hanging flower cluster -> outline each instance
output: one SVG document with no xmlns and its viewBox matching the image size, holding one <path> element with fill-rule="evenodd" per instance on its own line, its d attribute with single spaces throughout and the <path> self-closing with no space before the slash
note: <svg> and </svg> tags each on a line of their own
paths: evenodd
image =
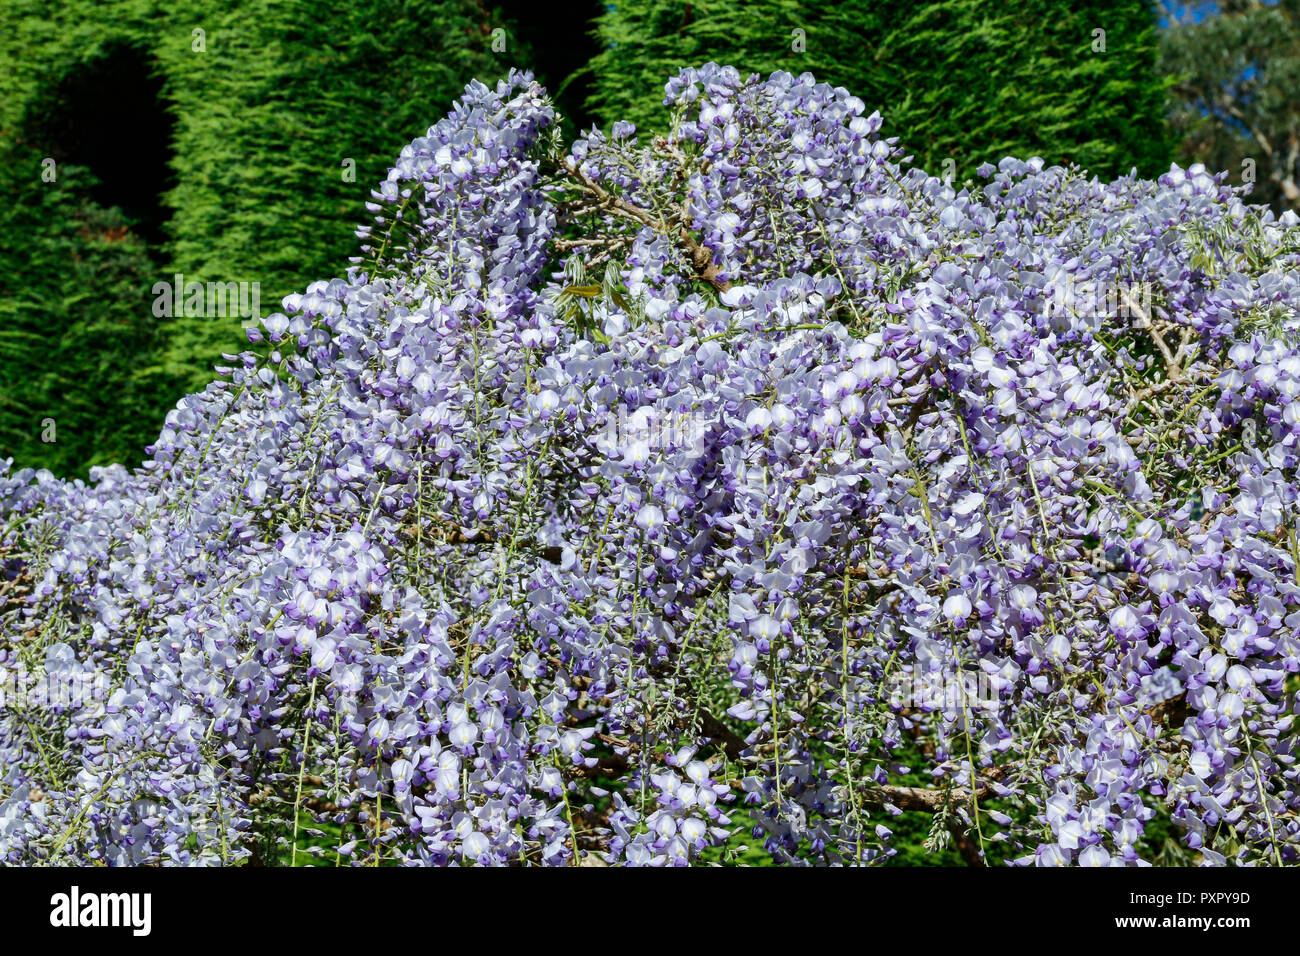
<svg viewBox="0 0 1300 956">
<path fill-rule="evenodd" d="M 1006 159 L 959 188 L 911 167 L 860 100 L 807 76 L 748 77 L 710 63 L 667 84 L 672 133 L 646 142 L 626 123 L 562 146 L 546 95 L 527 73 L 469 87 L 451 114 L 404 149 L 374 198 L 348 278 L 314 283 L 249 333 L 251 348 L 173 410 L 141 469 L 99 468 L 89 484 L 0 466 L 0 860 L 10 863 L 229 864 L 316 855 L 351 864 L 674 865 L 720 859 L 748 838 L 786 865 L 862 864 L 890 857 L 898 816 L 925 815 L 933 847 L 954 844 L 974 863 L 1141 865 L 1155 862 L 1151 826 L 1173 833 L 1190 863 L 1295 863 L 1300 857 L 1295 711 L 1300 652 L 1300 227 L 1290 213 L 1278 220 L 1199 167 L 1105 184 L 1074 169 Z"/>
</svg>

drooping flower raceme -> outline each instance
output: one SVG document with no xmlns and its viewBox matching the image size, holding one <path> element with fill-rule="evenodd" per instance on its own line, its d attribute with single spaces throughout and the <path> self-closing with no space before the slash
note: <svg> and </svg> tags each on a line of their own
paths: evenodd
<svg viewBox="0 0 1300 956">
<path fill-rule="evenodd" d="M 352 268 L 287 299 L 205 391 L 180 401 L 140 469 L 99 468 L 89 484 L 25 470 L 0 472 L 0 668 L 0 857 L 9 862 L 228 864 L 322 853 L 341 863 L 672 865 L 725 858 L 746 838 L 787 864 L 860 864 L 891 856 L 894 816 L 928 814 L 932 847 L 955 841 L 969 858 L 1031 864 L 1155 863 L 1152 820 L 1178 833 L 1185 862 L 1295 863 L 1300 835 L 1293 727 L 1299 660 L 1300 230 L 1291 214 L 1277 220 L 1198 167 L 1104 184 L 1076 169 L 1005 159 L 959 189 L 912 167 L 857 98 L 800 75 L 755 79 L 709 64 L 667 84 L 672 134 L 646 142 L 626 123 L 562 147 L 546 95 L 525 73 L 470 87 L 450 115 L 405 149 L 373 197 Z"/>
</svg>

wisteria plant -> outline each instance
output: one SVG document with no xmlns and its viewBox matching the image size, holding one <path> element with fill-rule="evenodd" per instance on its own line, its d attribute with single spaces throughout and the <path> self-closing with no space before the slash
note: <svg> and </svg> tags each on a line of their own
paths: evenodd
<svg viewBox="0 0 1300 956">
<path fill-rule="evenodd" d="M 892 857 L 900 816 L 927 820 L 926 849 L 956 846 L 972 864 L 1296 863 L 1300 854 L 1295 716 L 1299 654 L 1300 222 L 1268 213 L 1200 167 L 1104 183 L 1077 170 L 1006 158 L 962 185 L 916 170 L 859 99 L 804 76 L 749 77 L 711 63 L 667 83 L 671 133 L 646 142 L 625 122 L 563 146 L 547 96 L 527 73 L 469 87 L 450 115 L 408 146 L 376 191 L 348 277 L 313 283 L 249 333 L 250 348 L 171 412 L 142 469 L 99 468 L 89 484 L 0 465 L 0 859 L 12 864 L 232 864 L 321 857 L 342 864 L 660 865 L 732 859 L 747 842 L 784 865 L 868 864 Z"/>
</svg>

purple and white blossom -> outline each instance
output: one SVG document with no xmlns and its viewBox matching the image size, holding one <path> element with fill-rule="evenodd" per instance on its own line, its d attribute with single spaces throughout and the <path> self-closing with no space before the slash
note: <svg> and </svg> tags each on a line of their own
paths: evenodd
<svg viewBox="0 0 1300 956">
<path fill-rule="evenodd" d="M 892 855 L 893 815 L 935 812 L 979 853 L 1029 865 L 1146 865 L 1146 827 L 1158 814 L 1172 823 L 1191 862 L 1297 863 L 1300 844 L 1294 725 L 1300 656 L 1300 321 L 1300 224 L 1260 209 L 1200 167 L 1108 183 L 1034 159 L 981 166 L 979 184 L 959 190 L 914 167 L 857 98 L 805 75 L 754 79 L 711 63 L 668 82 L 673 134 L 644 142 L 629 123 L 562 148 L 547 95 L 526 73 L 469 87 L 451 114 L 406 147 L 374 193 L 352 268 L 288 298 L 206 390 L 178 402 L 140 469 L 97 468 L 88 484 L 0 463 L 0 669 L 96 692 L 9 700 L 0 711 L 0 859 L 7 863 L 230 864 L 254 858 L 306 813 L 344 829 L 336 859 L 352 863 L 685 865 L 743 835 L 788 865 L 869 863 Z M 1148 306 L 1102 315 L 1058 307 L 1061 282 L 1127 289 L 1137 278 L 1154 288 Z M 959 688 L 944 707 L 912 708 L 886 691 L 901 672 Z M 691 422 L 624 441 L 608 440 L 609 422 Z M 982 674 L 997 700 L 966 701 L 966 674 Z M 929 787 L 903 782 L 919 741 Z M 741 835 L 729 809 L 740 802 L 758 829 Z"/>
</svg>

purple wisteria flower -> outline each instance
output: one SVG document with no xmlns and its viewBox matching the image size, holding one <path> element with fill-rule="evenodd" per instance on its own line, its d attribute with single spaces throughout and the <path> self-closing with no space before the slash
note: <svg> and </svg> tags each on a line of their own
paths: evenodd
<svg viewBox="0 0 1300 956">
<path fill-rule="evenodd" d="M 0 463 L 0 859 L 7 863 L 225 864 L 318 854 L 355 865 L 670 865 L 731 860 L 749 840 L 787 865 L 874 863 L 895 854 L 896 815 L 930 815 L 932 849 L 954 840 L 990 863 L 1104 866 L 1152 863 L 1151 821 L 1174 828 L 1186 863 L 1297 863 L 1300 843 L 1294 724 L 1300 659 L 1300 221 L 1263 211 L 1200 167 L 1104 183 L 1077 170 L 1006 158 L 960 189 L 913 167 L 861 101 L 808 75 L 755 78 L 712 63 L 669 80 L 670 135 L 647 140 L 624 122 L 563 147 L 547 95 L 526 73 L 470 87 L 447 117 L 405 148 L 371 197 L 352 268 L 286 299 L 206 389 L 177 403 L 140 469 L 97 468 L 88 484 Z"/>
</svg>

